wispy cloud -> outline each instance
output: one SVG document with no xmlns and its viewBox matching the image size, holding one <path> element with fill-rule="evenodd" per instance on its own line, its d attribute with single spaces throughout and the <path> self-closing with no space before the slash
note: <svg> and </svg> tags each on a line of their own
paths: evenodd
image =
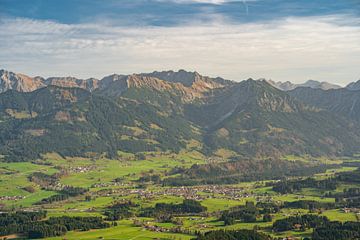
<svg viewBox="0 0 360 240">
<path fill-rule="evenodd" d="M 81 77 L 100 76 L 114 72 L 121 73 L 141 72 L 156 70 L 181 68 L 198 71 L 212 75 L 218 75 L 237 80 L 251 77 L 258 78 L 263 77 L 281 80 L 303 81 L 309 78 L 343 83 L 357 79 L 359 75 L 358 64 L 360 60 L 360 27 L 353 23 L 360 20 L 354 16 L 340 15 L 331 15 L 319 17 L 289 17 L 282 20 L 263 23 L 251 23 L 235 24 L 222 19 L 214 18 L 215 20 L 206 24 L 191 24 L 169 27 L 128 27 L 99 24 L 63 24 L 52 21 L 44 21 L 21 18 L 1 19 L 0 24 L 0 61 L 3 68 L 32 74 L 53 75 L 73 75 Z"/>
</svg>

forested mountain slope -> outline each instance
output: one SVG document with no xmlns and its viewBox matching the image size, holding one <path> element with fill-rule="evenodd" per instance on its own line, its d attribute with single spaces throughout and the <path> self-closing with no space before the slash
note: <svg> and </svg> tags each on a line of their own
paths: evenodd
<svg viewBox="0 0 360 240">
<path fill-rule="evenodd" d="M 289 154 L 321 156 L 350 155 L 356 152 L 360 143 L 360 129 L 357 122 L 345 118 L 332 108 L 319 104 L 313 104 L 310 97 L 303 99 L 296 95 L 302 88 L 287 93 L 274 87 L 264 80 L 249 80 L 237 82 L 216 78 L 205 77 L 195 72 L 186 72 L 182 70 L 178 72 L 169 71 L 144 74 L 118 75 L 114 74 L 99 80 L 91 79 L 84 82 L 69 78 L 48 78 L 40 88 L 34 91 L 23 91 L 9 90 L 0 94 L 0 152 L 7 160 L 18 161 L 33 159 L 39 157 L 41 153 L 54 152 L 71 156 L 98 156 L 104 153 L 113 158 L 117 156 L 118 151 L 136 152 L 149 151 L 179 151 L 187 146 L 192 139 L 197 141 L 196 149 L 210 155 L 220 149 L 231 150 L 240 156 L 253 158 L 278 157 Z M 329 93 L 342 90 L 323 91 Z M 322 90 L 310 89 L 321 93 Z M 54 87 L 50 82 L 56 83 Z"/>
</svg>

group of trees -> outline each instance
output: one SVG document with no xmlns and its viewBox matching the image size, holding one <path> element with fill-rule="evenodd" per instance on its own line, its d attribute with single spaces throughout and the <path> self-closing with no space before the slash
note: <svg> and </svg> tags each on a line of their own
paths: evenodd
<svg viewBox="0 0 360 240">
<path fill-rule="evenodd" d="M 86 188 L 77 187 L 69 186 L 65 186 L 59 191 L 58 191 L 59 193 L 43 199 L 36 203 L 37 204 L 47 204 L 68 199 L 68 198 L 76 196 L 81 195 L 87 192 L 89 190 Z"/>
<path fill-rule="evenodd" d="M 189 213 L 200 213 L 206 211 L 207 209 L 206 207 L 201 205 L 201 203 L 195 200 L 188 199 L 184 199 L 182 203 L 178 204 L 168 203 L 157 203 L 154 208 L 149 208 L 143 209 L 140 215 L 140 216 L 147 217 L 152 217 L 162 215 L 184 214 Z"/>
<path fill-rule="evenodd" d="M 138 182 L 142 183 L 146 183 L 151 182 L 156 184 L 160 184 L 161 182 L 161 176 L 158 174 L 146 174 L 142 176 L 138 179 Z"/>
<path fill-rule="evenodd" d="M 57 176 L 58 175 L 49 175 L 42 172 L 34 172 L 28 176 L 29 181 L 33 182 L 39 185 L 43 188 L 47 188 L 47 187 L 55 185 L 58 181 L 59 180 Z"/>
<path fill-rule="evenodd" d="M 328 168 L 328 166 L 322 165 L 313 165 L 300 162 L 292 162 L 276 159 L 261 160 L 247 159 L 233 159 L 232 161 L 221 163 L 211 164 L 193 165 L 191 168 L 181 172 L 181 176 L 172 177 L 164 179 L 163 185 L 176 186 L 180 186 L 202 184 L 233 184 L 244 181 L 254 181 L 274 179 L 280 179 L 287 176 L 308 176 L 316 173 L 323 172 Z"/>
<path fill-rule="evenodd" d="M 224 221 L 224 225 L 231 225 L 235 223 L 235 220 L 240 220 L 244 222 L 256 222 L 256 217 L 259 213 L 258 209 L 256 207 L 253 202 L 246 202 L 246 206 L 238 206 L 231 209 L 223 212 L 219 220 Z"/>
<path fill-rule="evenodd" d="M 81 230 L 86 231 L 91 229 L 95 229 L 106 228 L 110 226 L 108 223 L 104 222 L 101 217 L 69 217 L 65 216 L 61 217 L 52 217 L 46 220 L 43 219 L 46 217 L 46 212 L 16 212 L 12 213 L 0 213 L 0 235 L 19 234 L 25 234 L 29 239 L 41 238 L 64 235 L 67 231 L 76 230 Z"/>
<path fill-rule="evenodd" d="M 339 222 L 329 222 L 327 223 L 314 229 L 312 236 L 312 240 L 341 240 L 356 239 L 360 239 L 360 223 L 358 222 L 347 222 L 343 223 Z"/>
<path fill-rule="evenodd" d="M 337 174 L 337 180 L 348 183 L 360 183 L 360 168 L 357 169 L 357 170 L 350 172 L 342 172 Z"/>
<path fill-rule="evenodd" d="M 273 239 L 271 237 L 261 233 L 251 230 L 217 230 L 213 231 L 207 232 L 205 234 L 199 233 L 196 239 L 197 240 L 220 240 L 218 239 L 225 240 L 269 240 Z"/>
<path fill-rule="evenodd" d="M 273 224 L 273 230 L 277 232 L 287 231 L 292 230 L 300 230 L 305 231 L 306 229 L 318 227 L 328 223 L 329 221 L 328 217 L 309 214 L 305 214 L 307 215 L 295 216 L 291 216 L 287 218 L 276 220 Z"/>
<path fill-rule="evenodd" d="M 275 213 L 275 212 L 279 211 L 279 208 L 269 204 L 258 204 L 256 205 L 252 202 L 246 202 L 245 206 L 240 206 L 234 207 L 229 210 L 224 210 L 219 220 L 224 221 L 224 225 L 230 225 L 235 224 L 235 220 L 239 220 L 243 222 L 252 223 L 257 221 L 257 216 L 262 215 L 262 221 L 267 222 L 271 222 L 272 218 L 271 213 Z"/>
<path fill-rule="evenodd" d="M 133 216 L 133 214 L 130 210 L 131 207 L 136 207 L 137 205 L 130 201 L 126 201 L 128 202 L 122 202 L 116 203 L 106 208 L 104 215 L 106 216 L 106 220 L 110 221 L 114 221 L 126 218 Z"/>
<path fill-rule="evenodd" d="M 288 202 L 284 202 L 283 207 L 286 208 L 296 208 L 312 210 L 321 209 L 331 209 L 335 208 L 335 204 L 331 202 L 320 202 L 312 200 L 297 200 L 299 201 Z"/>
<path fill-rule="evenodd" d="M 348 189 L 344 189 L 343 193 L 340 193 L 332 194 L 332 197 L 335 197 L 336 204 L 340 207 L 360 207 L 360 188 L 350 188 Z"/>
<path fill-rule="evenodd" d="M 292 193 L 298 191 L 299 191 L 303 188 L 314 188 L 326 190 L 335 190 L 338 184 L 338 180 L 337 182 L 336 179 L 329 178 L 331 179 L 317 180 L 313 178 L 306 178 L 308 179 L 298 180 L 300 179 L 294 180 L 284 180 L 273 184 L 272 190 L 283 194 Z"/>
</svg>

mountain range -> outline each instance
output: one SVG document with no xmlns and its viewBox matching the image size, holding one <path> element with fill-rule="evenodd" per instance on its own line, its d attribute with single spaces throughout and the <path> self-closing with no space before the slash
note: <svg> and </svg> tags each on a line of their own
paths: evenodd
<svg viewBox="0 0 360 240">
<path fill-rule="evenodd" d="M 304 83 L 300 84 L 295 84 L 289 81 L 283 82 L 277 82 L 270 80 L 268 80 L 269 83 L 280 90 L 287 91 L 295 89 L 299 87 L 307 87 L 315 89 L 329 90 L 330 89 L 338 89 L 342 88 L 341 86 L 334 84 L 333 84 L 326 82 L 321 82 L 314 80 L 309 80 Z"/>
<path fill-rule="evenodd" d="M 360 94 L 356 89 L 356 82 L 344 88 L 326 83 L 311 81 L 295 87 L 263 80 L 248 79 L 240 82 L 203 76 L 196 72 L 178 71 L 169 71 L 123 75 L 113 74 L 100 79 L 79 79 L 71 77 L 32 78 L 22 74 L 0 70 L 0 155 L 8 161 L 26 161 L 35 159 L 48 152 L 56 152 L 64 156 L 80 156 L 97 157 L 104 154 L 115 159 L 119 152 L 168 151 L 178 152 L 183 149 L 197 150 L 208 155 L 212 155 L 219 151 L 228 151 L 240 157 L 258 159 L 288 155 L 335 156 L 357 154 L 360 141 L 360 106 L 357 99 Z"/>
</svg>

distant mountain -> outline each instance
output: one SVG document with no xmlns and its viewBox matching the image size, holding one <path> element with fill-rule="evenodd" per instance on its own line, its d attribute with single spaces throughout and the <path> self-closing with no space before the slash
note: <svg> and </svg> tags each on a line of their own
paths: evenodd
<svg viewBox="0 0 360 240">
<path fill-rule="evenodd" d="M 195 86 L 200 87 L 204 89 L 212 89 L 217 88 L 225 86 L 223 85 L 231 84 L 231 81 L 218 77 L 216 78 L 212 78 L 205 76 L 200 75 L 198 72 L 188 72 L 184 70 L 180 70 L 177 72 L 171 71 L 167 71 L 147 73 L 139 74 L 145 76 L 153 77 L 171 82 L 178 83 L 180 83 L 187 87 Z"/>
<path fill-rule="evenodd" d="M 0 70 L 0 93 L 11 89 L 14 90 L 21 92 L 30 92 L 45 86 L 41 77 L 38 77 L 32 78 L 23 74 L 15 74 L 15 73 L 4 70 Z"/>
<path fill-rule="evenodd" d="M 73 77 L 50 77 L 46 79 L 42 77 L 32 77 L 3 70 L 0 70 L 0 92 L 4 92 L 10 89 L 16 90 L 20 92 L 30 92 L 45 86 L 76 87 L 92 91 L 97 90 L 95 89 L 104 90 L 114 83 L 117 85 L 121 83 L 126 85 L 129 84 L 145 84 L 151 81 L 155 84 L 153 80 L 159 79 L 164 80 L 170 84 L 172 83 L 180 85 L 186 88 L 191 88 L 196 91 L 201 92 L 205 92 L 214 89 L 223 87 L 232 83 L 231 81 L 220 78 L 212 78 L 203 76 L 196 72 L 188 72 L 184 70 L 174 71 L 167 71 L 159 72 L 124 75 L 113 74 L 105 77 L 100 80 L 93 78 L 85 79 L 81 79 Z M 139 83 L 134 83 L 139 79 L 141 79 Z M 122 89 L 117 87 L 114 89 L 118 90 Z"/>
<path fill-rule="evenodd" d="M 303 102 L 310 105 L 327 110 L 336 114 L 340 116 L 346 117 L 360 122 L 360 91 L 348 90 L 348 88 L 338 89 L 334 89 L 326 91 L 321 89 L 301 88 L 297 88 L 288 92 L 290 95 Z"/>
<path fill-rule="evenodd" d="M 64 87 L 76 87 L 88 90 L 89 91 L 93 91 L 99 87 L 99 80 L 94 78 L 84 79 L 80 79 L 72 77 L 50 77 L 43 81 L 45 85 L 49 86 L 50 85 Z"/>
<path fill-rule="evenodd" d="M 9 90 L 15 90 L 21 92 L 30 92 L 46 86 L 51 86 L 49 85 L 64 87 L 76 87 L 85 89 L 89 91 L 93 91 L 98 88 L 99 80 L 94 78 L 86 79 L 80 79 L 72 77 L 51 77 L 46 79 L 40 76 L 36 77 L 30 77 L 26 75 L 12 72 L 4 70 L 0 70 L 0 93 Z"/>
<path fill-rule="evenodd" d="M 355 91 L 360 90 L 360 80 L 359 80 L 355 82 L 353 82 L 349 84 L 345 87 L 346 89 Z"/>
<path fill-rule="evenodd" d="M 294 84 L 288 81 L 284 82 L 277 82 L 270 80 L 268 80 L 269 83 L 275 87 L 281 90 L 285 91 L 289 91 L 299 87 L 307 87 L 315 89 L 329 90 L 330 89 L 337 89 L 342 88 L 341 86 L 333 84 L 326 82 L 321 82 L 313 80 L 309 80 L 304 83 L 300 84 Z"/>
<path fill-rule="evenodd" d="M 22 161 L 36 158 L 46 152 L 57 152 L 65 156 L 99 156 L 105 153 L 111 157 L 116 157 L 118 151 L 134 152 L 151 151 L 178 151 L 191 147 L 210 155 L 219 150 L 230 150 L 241 157 L 261 159 L 271 157 L 278 157 L 289 154 L 321 156 L 350 155 L 358 151 L 360 140 L 360 128 L 358 123 L 347 119 L 333 111 L 302 100 L 298 100 L 293 91 L 289 94 L 274 87 L 267 82 L 249 79 L 240 83 L 217 78 L 204 77 L 196 72 L 186 72 L 182 70 L 176 72 L 171 71 L 142 74 L 122 75 L 113 74 L 98 80 L 94 79 L 82 80 L 74 78 L 36 78 L 42 83 L 39 89 L 29 92 L 10 90 L 0 94 L 0 154 L 10 161 Z M 335 90 L 324 91 L 320 89 L 305 88 L 325 92 L 330 92 Z"/>
</svg>

